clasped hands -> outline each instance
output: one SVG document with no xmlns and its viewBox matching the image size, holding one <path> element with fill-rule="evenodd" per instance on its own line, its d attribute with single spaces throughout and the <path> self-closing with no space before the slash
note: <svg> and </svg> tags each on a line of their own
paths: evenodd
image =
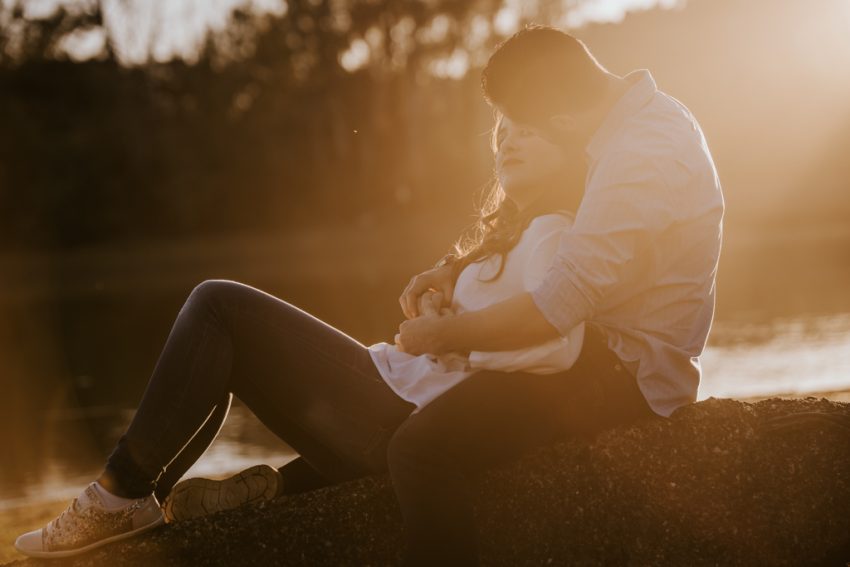
<svg viewBox="0 0 850 567">
<path fill-rule="evenodd" d="M 395 336 L 394 341 L 398 349 L 413 355 L 418 355 L 426 353 L 437 355 L 445 354 L 453 350 L 447 339 L 446 325 L 454 314 L 454 310 L 450 307 L 454 285 L 450 266 L 432 269 L 413 277 L 399 299 L 402 310 L 407 319 L 400 324 L 399 331 Z"/>
<path fill-rule="evenodd" d="M 427 290 L 419 296 L 417 301 L 418 309 L 416 316 L 401 323 L 394 339 L 396 345 L 399 350 L 415 355 L 426 353 L 438 355 L 447 351 L 439 319 L 455 314 L 451 307 L 442 306 L 443 300 L 443 292 L 433 290 Z"/>
</svg>

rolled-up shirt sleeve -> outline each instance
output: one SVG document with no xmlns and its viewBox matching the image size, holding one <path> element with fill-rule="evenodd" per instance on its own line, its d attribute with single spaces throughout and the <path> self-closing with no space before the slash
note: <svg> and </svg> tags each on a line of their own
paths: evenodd
<svg viewBox="0 0 850 567">
<path fill-rule="evenodd" d="M 641 251 L 652 242 L 653 236 L 666 228 L 671 223 L 669 184 L 662 165 L 651 160 L 639 161 L 634 154 L 623 153 L 605 158 L 606 163 L 598 165 L 597 170 L 606 172 L 604 178 L 591 179 L 572 228 L 562 235 L 553 261 L 541 283 L 530 292 L 532 299 L 546 320 L 556 328 L 561 336 L 567 336 L 575 325 L 592 318 L 596 305 L 621 278 L 624 268 L 630 263 L 640 259 Z"/>
</svg>

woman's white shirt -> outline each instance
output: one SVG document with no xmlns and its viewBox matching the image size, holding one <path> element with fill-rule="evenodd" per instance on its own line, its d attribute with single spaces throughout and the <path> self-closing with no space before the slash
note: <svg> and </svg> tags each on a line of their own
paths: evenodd
<svg viewBox="0 0 850 567">
<path fill-rule="evenodd" d="M 414 355 L 398 350 L 395 344 L 380 342 L 368 347 L 371 357 L 384 380 L 402 398 L 416 404 L 416 411 L 473 373 L 483 369 L 510 372 L 520 371 L 537 374 L 552 374 L 568 369 L 573 365 L 581 350 L 584 334 L 584 323 L 579 323 L 567 334 L 539 344 L 519 349 L 503 351 L 470 351 L 468 358 L 455 353 L 437 356 L 430 354 Z M 455 313 L 479 310 L 523 292 L 533 290 L 540 284 L 552 263 L 561 235 L 572 226 L 573 214 L 567 210 L 537 216 L 530 221 L 517 243 L 507 254 L 503 273 L 492 282 L 484 281 L 495 275 L 502 260 L 499 254 L 466 266 L 456 280 L 451 307 Z"/>
</svg>

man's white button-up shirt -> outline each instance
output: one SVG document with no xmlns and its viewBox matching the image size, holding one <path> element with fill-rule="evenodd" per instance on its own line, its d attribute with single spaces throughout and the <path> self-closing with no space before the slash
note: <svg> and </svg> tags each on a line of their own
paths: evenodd
<svg viewBox="0 0 850 567">
<path fill-rule="evenodd" d="M 556 256 L 542 283 L 530 293 L 543 316 L 564 336 L 581 321 L 597 326 L 607 336 L 609 345 L 634 375 L 652 410 L 667 418 L 676 408 L 695 401 L 701 374 L 700 359 L 714 315 L 716 274 L 721 245 L 724 201 L 717 173 L 703 133 L 689 110 L 674 98 L 658 90 L 650 72 L 641 69 L 624 77 L 632 84 L 607 115 L 586 146 L 589 168 L 584 197 L 571 230 L 562 235 Z"/>
</svg>

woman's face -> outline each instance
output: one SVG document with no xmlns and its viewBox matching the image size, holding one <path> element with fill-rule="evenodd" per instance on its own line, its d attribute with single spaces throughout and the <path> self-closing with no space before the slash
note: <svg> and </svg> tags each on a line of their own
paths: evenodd
<svg viewBox="0 0 850 567">
<path fill-rule="evenodd" d="M 556 190 L 560 184 L 561 192 L 568 189 L 564 186 L 571 170 L 575 171 L 581 164 L 580 156 L 571 154 L 580 152 L 568 150 L 547 140 L 537 128 L 515 122 L 503 115 L 497 126 L 495 145 L 496 174 L 501 185 L 507 196 L 514 200 L 520 209 L 535 201 L 549 191 Z"/>
</svg>

